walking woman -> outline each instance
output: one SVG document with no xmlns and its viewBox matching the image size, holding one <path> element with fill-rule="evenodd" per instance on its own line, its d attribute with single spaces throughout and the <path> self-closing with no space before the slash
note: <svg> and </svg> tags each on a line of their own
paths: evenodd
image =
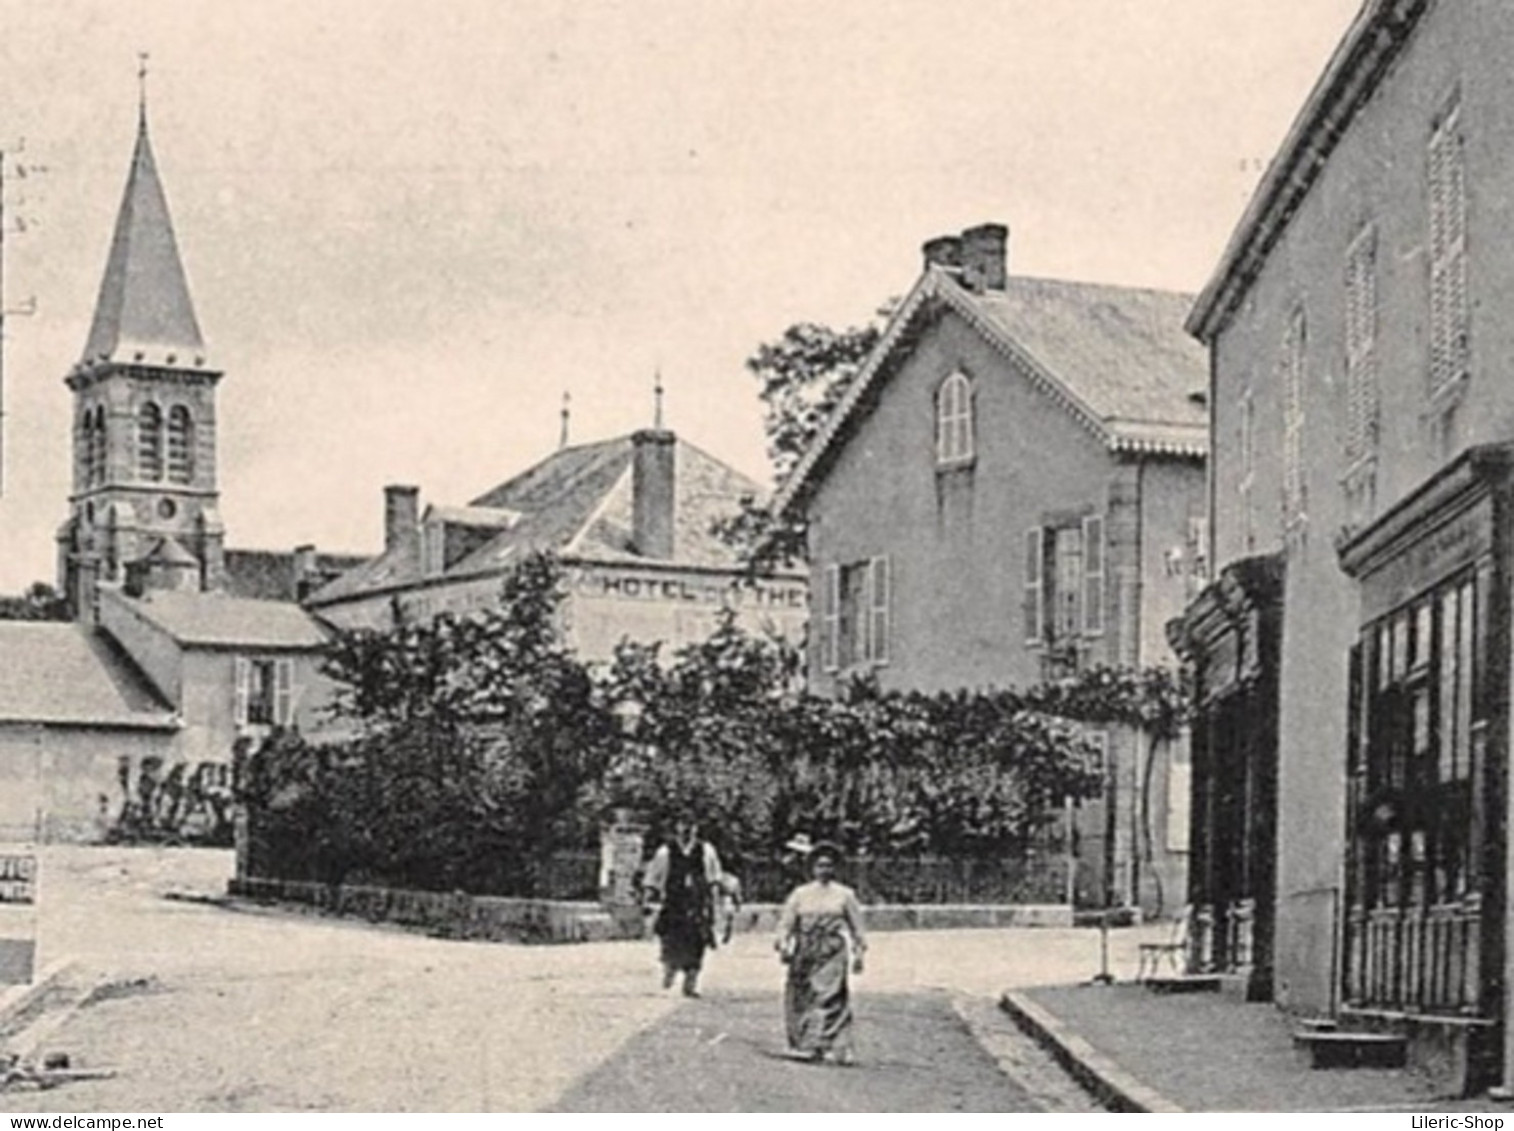
<svg viewBox="0 0 1514 1131">
<path fill-rule="evenodd" d="M 838 1063 L 850 1063 L 854 1056 L 852 1033 L 853 1017 L 849 993 L 849 973 L 862 973 L 865 944 L 860 905 L 852 889 L 834 880 L 840 853 L 835 845 L 823 842 L 815 846 L 810 858 L 813 880 L 794 889 L 782 907 L 777 948 L 788 969 L 784 998 L 788 1044 L 792 1054 L 818 1061 L 831 1054 Z"/>
</svg>

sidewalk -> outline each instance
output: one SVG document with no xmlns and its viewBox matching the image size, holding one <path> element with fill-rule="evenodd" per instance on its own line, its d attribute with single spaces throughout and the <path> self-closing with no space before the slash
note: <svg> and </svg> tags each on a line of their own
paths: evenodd
<svg viewBox="0 0 1514 1131">
<path fill-rule="evenodd" d="M 1480 1096 L 1465 1100 L 1438 1096 L 1426 1080 L 1402 1069 L 1311 1069 L 1305 1052 L 1292 1046 L 1293 1020 L 1268 1003 L 1246 1003 L 1218 993 L 1156 994 L 1136 984 L 1062 986 L 1005 991 L 1000 1003 L 1018 1025 L 1045 1046 L 1100 1100 L 1115 1110 L 1166 1112 L 1189 1111 L 1510 1111 L 1509 1107 Z"/>
</svg>

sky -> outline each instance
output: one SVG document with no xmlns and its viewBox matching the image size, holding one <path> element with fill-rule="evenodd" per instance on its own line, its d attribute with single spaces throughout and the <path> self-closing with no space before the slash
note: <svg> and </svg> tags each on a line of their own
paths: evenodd
<svg viewBox="0 0 1514 1131">
<path fill-rule="evenodd" d="M 134 141 L 140 52 L 147 52 L 150 132 L 211 362 L 226 373 L 218 391 L 220 505 L 230 547 L 376 552 L 382 540 L 382 486 L 413 482 L 426 502 L 461 505 L 557 448 L 563 393 L 571 395 L 571 442 L 609 438 L 652 423 L 654 373 L 663 377 L 667 426 L 762 482 L 768 478 L 756 384 L 742 362 L 796 320 L 854 326 L 916 281 L 923 240 L 991 220 L 1009 225 L 1011 273 L 1193 291 L 1206 282 L 1257 181 L 1358 6 L 1358 0 L 438 0 L 206 0 L 0 0 L 0 145 L 6 148 L 4 299 L 7 316 L 4 346 L 4 480 L 0 503 L 0 592 L 55 578 L 55 531 L 68 513 L 70 396 L 62 380 L 82 352 Z"/>
</svg>

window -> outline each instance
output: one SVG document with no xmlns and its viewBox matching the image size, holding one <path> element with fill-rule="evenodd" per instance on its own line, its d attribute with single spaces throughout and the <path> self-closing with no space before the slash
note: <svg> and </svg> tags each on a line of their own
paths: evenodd
<svg viewBox="0 0 1514 1131">
<path fill-rule="evenodd" d="M 1022 614 L 1026 644 L 1066 643 L 1080 637 L 1100 635 L 1104 630 L 1106 621 L 1106 561 L 1107 549 L 1104 518 L 1100 515 L 1090 515 L 1067 522 L 1032 528 L 1025 534 Z"/>
<path fill-rule="evenodd" d="M 1076 526 L 1055 530 L 1053 538 L 1054 569 L 1050 597 L 1054 639 L 1058 641 L 1071 639 L 1079 634 L 1081 627 L 1082 584 L 1083 564 L 1082 530 Z"/>
<path fill-rule="evenodd" d="M 1209 580 L 1209 540 L 1208 517 L 1204 515 L 1192 515 L 1188 517 L 1187 556 L 1188 568 L 1186 582 L 1186 595 L 1191 600 L 1202 590 Z"/>
<path fill-rule="evenodd" d="M 1027 643 L 1038 645 L 1045 641 L 1044 602 L 1044 549 L 1042 528 L 1036 527 L 1026 532 L 1025 547 L 1023 615 Z"/>
<path fill-rule="evenodd" d="M 1293 527 L 1305 521 L 1307 513 L 1306 487 L 1303 454 L 1303 438 L 1305 415 L 1304 395 L 1306 330 L 1305 315 L 1300 307 L 1291 317 L 1279 361 L 1279 376 L 1283 394 L 1283 463 L 1282 508 L 1285 527 Z"/>
<path fill-rule="evenodd" d="M 1431 283 L 1429 392 L 1434 397 L 1452 386 L 1468 372 L 1469 350 L 1466 239 L 1466 205 L 1464 151 L 1459 105 L 1453 101 L 1434 128 L 1429 146 L 1428 163 L 1429 229 Z"/>
<path fill-rule="evenodd" d="M 825 567 L 822 612 L 822 668 L 826 671 L 835 671 L 840 667 L 839 648 L 840 633 L 839 626 L 841 600 L 840 595 L 840 566 L 829 565 Z"/>
<path fill-rule="evenodd" d="M 103 481 L 105 466 L 105 431 L 103 407 L 95 406 L 84 411 L 81 423 L 81 445 L 84 485 L 91 486 Z"/>
<path fill-rule="evenodd" d="M 974 452 L 972 389 L 968 378 L 960 372 L 955 372 L 946 378 L 937 393 L 937 464 L 953 464 L 972 460 Z"/>
<path fill-rule="evenodd" d="M 887 556 L 827 567 L 823 610 L 822 667 L 828 671 L 843 670 L 863 665 L 881 666 L 888 663 L 890 654 L 891 567 Z"/>
<path fill-rule="evenodd" d="M 163 446 L 162 411 L 156 403 L 148 402 L 141 407 L 138 416 L 138 473 L 140 478 L 155 481 L 163 478 Z"/>
<path fill-rule="evenodd" d="M 1377 326 L 1376 233 L 1369 227 L 1353 243 L 1347 253 L 1345 273 L 1346 402 L 1345 457 L 1348 469 L 1376 454 L 1378 428 L 1378 396 L 1375 343 Z"/>
<path fill-rule="evenodd" d="M 186 484 L 191 481 L 193 473 L 193 426 L 189 410 L 180 404 L 171 409 L 168 417 L 167 438 L 167 471 L 170 482 Z"/>
<path fill-rule="evenodd" d="M 1240 474 L 1237 484 L 1237 492 L 1240 497 L 1240 515 L 1242 527 L 1242 536 L 1247 552 L 1255 550 L 1255 531 L 1252 501 L 1255 467 L 1255 403 L 1252 389 L 1248 386 L 1241 396 L 1238 426 L 1239 434 Z"/>
<path fill-rule="evenodd" d="M 1475 610 L 1482 597 L 1476 577 L 1468 573 L 1452 578 L 1365 628 L 1353 653 L 1348 791 L 1352 813 L 1349 878 L 1353 901 L 1367 907 L 1401 907 L 1414 911 L 1463 901 L 1476 887 L 1473 787 L 1484 756 L 1477 741 L 1480 728 L 1473 691 L 1477 676 L 1480 625 Z"/>
<path fill-rule="evenodd" d="M 288 726 L 292 720 L 293 660 L 286 658 L 258 658 L 238 657 L 235 661 L 235 721 L 238 726 Z"/>
<path fill-rule="evenodd" d="M 1105 616 L 1104 561 L 1105 552 L 1104 537 L 1104 522 L 1102 516 L 1085 516 L 1082 526 L 1083 558 L 1083 614 L 1082 631 L 1089 636 L 1103 633 Z"/>
</svg>

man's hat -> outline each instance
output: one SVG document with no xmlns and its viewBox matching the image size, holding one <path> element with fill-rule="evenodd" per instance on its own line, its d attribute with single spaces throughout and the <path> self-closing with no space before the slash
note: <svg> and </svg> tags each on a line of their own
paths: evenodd
<svg viewBox="0 0 1514 1131">
<path fill-rule="evenodd" d="M 816 860 L 822 857 L 827 857 L 835 864 L 842 864 L 845 860 L 845 854 L 839 844 L 828 840 L 815 843 L 811 852 L 811 859 Z"/>
<path fill-rule="evenodd" d="M 783 846 L 785 851 L 807 855 L 813 851 L 814 846 L 808 834 L 804 833 L 797 833 Z"/>
</svg>

